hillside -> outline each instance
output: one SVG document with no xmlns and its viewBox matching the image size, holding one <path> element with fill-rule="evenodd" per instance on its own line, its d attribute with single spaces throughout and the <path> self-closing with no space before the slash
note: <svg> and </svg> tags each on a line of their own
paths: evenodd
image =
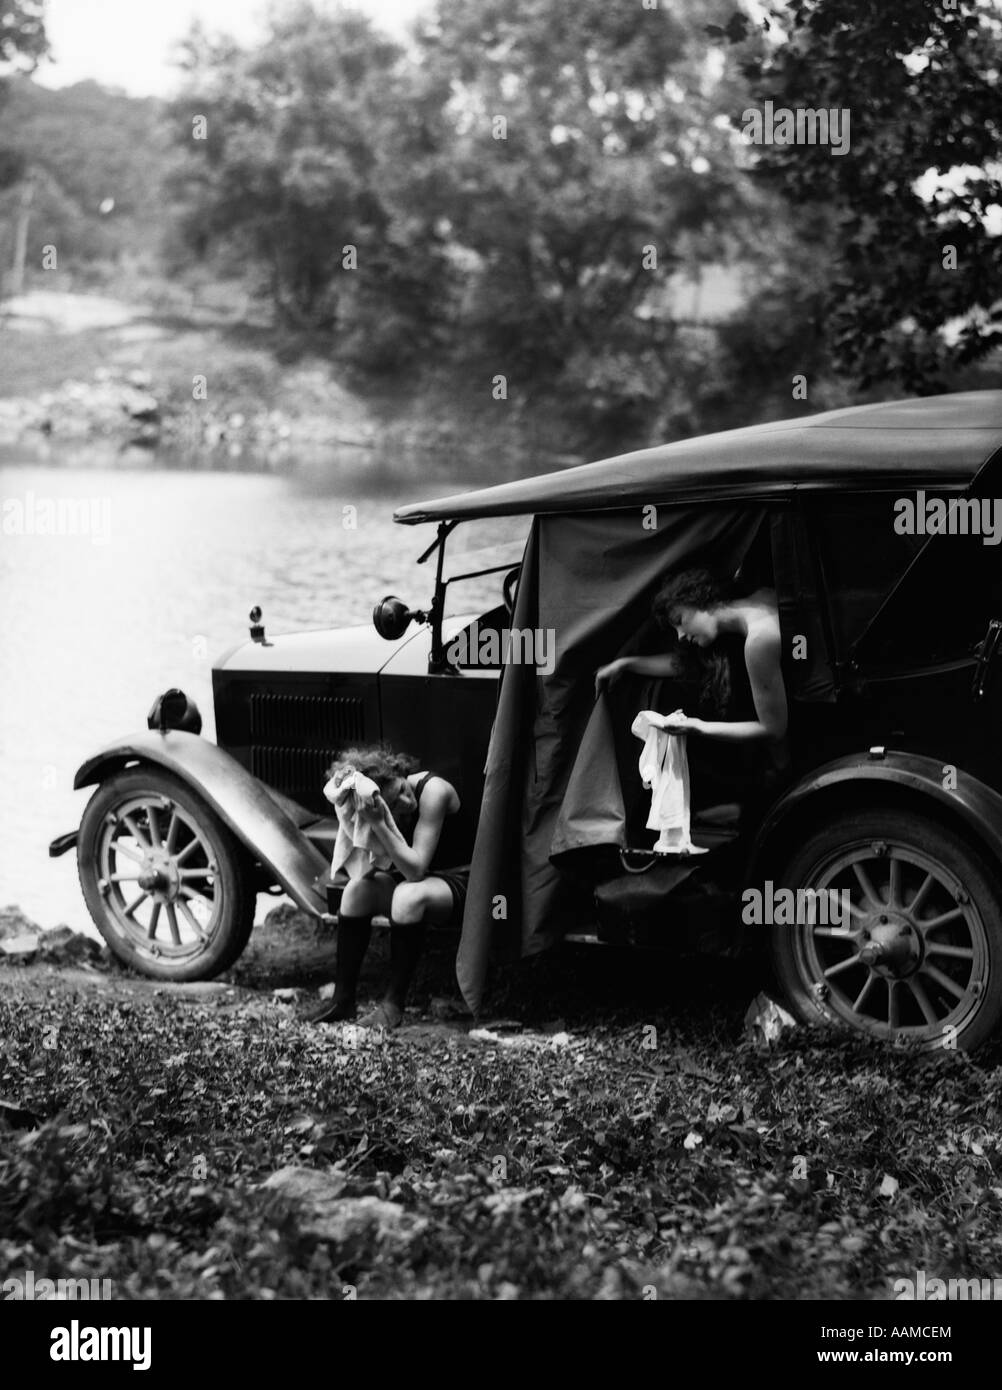
<svg viewBox="0 0 1002 1390">
<path fill-rule="evenodd" d="M 25 160 L 35 176 L 28 254 L 29 274 L 34 278 L 53 275 L 41 269 L 43 245 L 57 247 L 60 286 L 104 283 L 125 267 L 153 269 L 158 255 L 162 228 L 160 189 L 168 156 L 160 103 L 151 99 L 137 99 L 89 81 L 54 91 L 23 77 L 8 83 L 5 94 L 0 145 L 8 169 L 17 169 L 19 160 Z M 15 212 L 22 194 L 18 183 L 0 191 L 0 264 L 7 270 L 13 261 Z"/>
</svg>

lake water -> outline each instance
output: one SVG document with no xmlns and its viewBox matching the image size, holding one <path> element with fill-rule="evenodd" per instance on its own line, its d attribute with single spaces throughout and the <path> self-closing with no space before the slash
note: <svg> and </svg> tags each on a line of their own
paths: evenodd
<svg viewBox="0 0 1002 1390">
<path fill-rule="evenodd" d="M 75 853 L 49 860 L 46 847 L 54 836 L 76 827 L 90 791 L 73 792 L 72 780 L 79 763 L 106 743 L 144 726 L 154 696 L 178 685 L 194 698 L 203 715 L 205 737 L 212 738 L 211 669 L 213 659 L 247 636 L 247 612 L 259 603 L 269 633 L 369 622 L 374 601 L 393 591 L 418 606 L 430 600 L 433 574 L 413 563 L 434 538 L 432 527 L 399 527 L 390 521 L 394 506 L 474 487 L 470 479 L 424 474 L 419 481 L 373 483 L 370 469 L 357 457 L 289 467 L 283 474 L 184 470 L 145 461 L 141 466 L 69 467 L 26 461 L 24 452 L 0 458 L 0 904 L 17 903 L 40 925 L 92 930 L 77 882 Z M 468 548 L 525 535 L 525 521 L 462 526 L 450 542 L 450 554 Z M 458 585 L 449 610 L 481 609 L 496 599 L 500 576 Z M 44 533 L 52 516 L 59 527 L 62 502 L 62 534 Z M 67 534 L 73 524 L 91 534 Z M 452 572 L 479 566 L 465 562 Z"/>
</svg>

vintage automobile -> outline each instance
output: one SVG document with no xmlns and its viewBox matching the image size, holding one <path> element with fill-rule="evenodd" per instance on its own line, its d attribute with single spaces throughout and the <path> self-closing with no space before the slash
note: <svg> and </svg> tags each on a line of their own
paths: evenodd
<svg viewBox="0 0 1002 1390">
<path fill-rule="evenodd" d="M 420 558 L 437 565 L 431 603 L 419 612 L 392 596 L 377 603 L 370 629 L 267 637 L 255 609 L 250 639 L 219 659 L 212 674 L 218 743 L 201 738 L 198 713 L 178 690 L 157 699 L 145 730 L 98 752 L 78 770 L 75 787 L 96 786 L 78 830 L 53 842 L 52 854 L 76 845 L 83 893 L 97 927 L 120 958 L 151 975 L 182 981 L 210 977 L 235 961 L 251 930 L 256 892 L 271 888 L 321 918 L 330 908 L 327 866 L 336 826 L 321 795 L 324 767 L 340 746 L 381 739 L 410 750 L 455 781 L 465 808 L 440 851 L 440 863 L 472 858 L 470 889 L 457 958 L 458 980 L 473 1010 L 481 1005 L 489 953 L 499 947 L 532 954 L 567 936 L 600 944 L 768 950 L 789 1007 L 799 1019 L 924 1048 L 976 1048 L 1002 1018 L 1002 691 L 996 668 L 1002 634 L 1002 392 L 985 391 L 861 406 L 714 434 L 397 510 L 396 522 L 436 524 L 436 538 Z M 783 640 L 793 775 L 767 799 L 728 794 L 726 766 L 702 788 L 693 772 L 693 839 L 706 849 L 633 916 L 601 910 L 602 888 L 664 864 L 652 856 L 629 719 L 664 693 L 627 680 L 596 701 L 594 670 L 620 653 L 664 650 L 650 617 L 651 599 L 666 574 L 705 563 L 776 590 Z M 448 588 L 444 553 L 456 527 L 496 516 L 532 518 L 519 568 L 505 563 L 502 598 L 489 612 L 446 616 Z M 478 658 L 481 633 L 553 635 L 552 661 Z M 845 921 L 769 912 L 785 891 L 797 902 L 844 894 Z M 745 910 L 750 888 L 767 904 L 761 924 Z"/>
</svg>

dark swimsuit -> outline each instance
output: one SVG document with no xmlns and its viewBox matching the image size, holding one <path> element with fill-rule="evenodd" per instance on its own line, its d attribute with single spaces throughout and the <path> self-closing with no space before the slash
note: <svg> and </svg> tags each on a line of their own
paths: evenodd
<svg viewBox="0 0 1002 1390">
<path fill-rule="evenodd" d="M 465 865 L 443 869 L 432 869 L 426 877 L 442 880 L 448 887 L 452 896 L 452 909 L 449 920 L 450 924 L 461 922 L 469 883 L 470 865 Z M 380 873 L 388 874 L 397 883 L 406 882 L 405 876 L 396 865 L 391 865 L 389 869 L 371 869 L 362 877 L 371 878 Z M 414 788 L 416 808 L 420 805 L 420 800 L 426 784 L 434 774 L 428 771 Z"/>
<path fill-rule="evenodd" d="M 742 821 L 752 825 L 791 774 L 784 767 L 785 740 L 782 750 L 761 742 L 738 744 L 707 738 L 690 741 L 688 751 L 694 790 L 694 802 L 702 806 L 733 799 L 743 804 Z M 734 722 L 758 719 L 745 657 L 745 637 L 739 634 L 726 634 L 719 639 L 719 648 L 727 659 L 730 675 L 730 695 L 725 709 L 699 708 L 700 716 L 707 719 Z"/>
</svg>

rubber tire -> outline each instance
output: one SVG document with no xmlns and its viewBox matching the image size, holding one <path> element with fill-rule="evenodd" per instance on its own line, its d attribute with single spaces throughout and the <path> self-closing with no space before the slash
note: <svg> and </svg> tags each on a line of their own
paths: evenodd
<svg viewBox="0 0 1002 1390">
<path fill-rule="evenodd" d="M 956 1034 L 956 1048 L 969 1052 L 985 1043 L 995 1032 L 1002 1017 L 1002 884 L 979 855 L 958 833 L 930 818 L 902 809 L 887 807 L 842 813 L 815 830 L 786 865 L 776 880 L 776 887 L 802 888 L 810 886 L 812 872 L 841 844 L 848 844 L 860 839 L 899 840 L 920 850 L 960 879 L 980 913 L 988 941 L 988 981 L 979 1005 Z M 792 1013 L 800 1022 L 810 1025 L 838 1026 L 865 1037 L 873 1037 L 866 1029 L 857 1029 L 824 1009 L 797 971 L 790 926 L 772 926 L 769 930 L 769 948 L 774 975 Z M 935 1050 L 943 1044 L 931 1041 L 918 1045 L 924 1050 Z"/>
<path fill-rule="evenodd" d="M 125 965 L 153 978 L 178 982 L 209 980 L 234 964 L 244 948 L 253 929 L 256 901 L 248 853 L 214 811 L 180 779 L 156 767 L 145 764 L 116 774 L 100 785 L 84 809 L 77 846 L 79 879 L 90 915 L 109 948 Z M 178 804 L 212 836 L 219 849 L 217 883 L 221 887 L 223 899 L 222 919 L 208 946 L 193 961 L 178 964 L 148 959 L 109 921 L 98 886 L 99 872 L 97 857 L 98 837 L 108 812 L 123 801 L 139 793 L 167 796 Z"/>
</svg>

